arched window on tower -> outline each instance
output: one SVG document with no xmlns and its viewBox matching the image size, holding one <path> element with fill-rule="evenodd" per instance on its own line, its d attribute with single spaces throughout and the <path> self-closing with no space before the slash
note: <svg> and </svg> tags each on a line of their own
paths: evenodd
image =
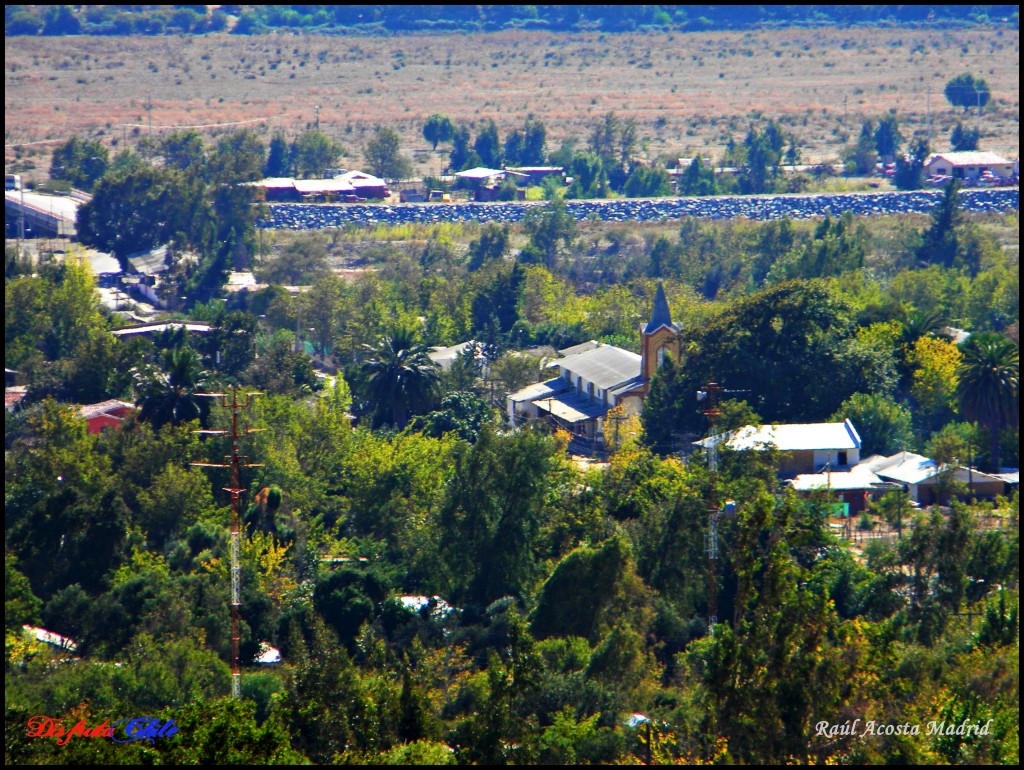
<svg viewBox="0 0 1024 770">
<path fill-rule="evenodd" d="M 657 353 L 657 367 L 661 367 L 670 352 L 669 346 L 663 345 L 658 348 Z"/>
</svg>

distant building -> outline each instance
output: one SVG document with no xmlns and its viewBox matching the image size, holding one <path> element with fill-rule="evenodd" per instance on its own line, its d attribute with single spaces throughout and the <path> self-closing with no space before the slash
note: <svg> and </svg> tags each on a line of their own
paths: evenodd
<svg viewBox="0 0 1024 770">
<path fill-rule="evenodd" d="M 210 332 L 213 327 L 206 323 L 175 321 L 159 322 L 145 323 L 117 329 L 110 331 L 114 336 L 122 338 L 136 336 L 147 336 L 162 333 L 169 330 L 183 329 L 188 333 L 204 334 Z"/>
<path fill-rule="evenodd" d="M 558 371 L 558 376 L 529 386 L 507 396 L 506 405 L 509 420 L 516 425 L 528 419 L 546 419 L 574 436 L 580 454 L 603 451 L 606 429 L 605 418 L 609 409 L 621 405 L 627 415 L 638 415 L 649 389 L 651 377 L 667 355 L 678 360 L 680 327 L 672 322 L 663 287 L 659 284 L 650 322 L 641 327 L 641 354 L 593 341 L 561 351 L 564 357 L 555 360 L 548 367 Z"/>
<path fill-rule="evenodd" d="M 992 152 L 982 151 L 963 151 L 931 154 L 924 162 L 925 173 L 929 176 L 950 176 L 956 179 L 976 181 L 986 173 L 998 177 L 1009 178 L 1014 175 L 1014 163 Z"/>
<path fill-rule="evenodd" d="M 120 426 L 122 420 L 136 411 L 133 404 L 115 399 L 94 404 L 81 406 L 78 414 L 87 421 L 87 431 L 92 434 L 100 433 L 103 429 L 115 428 Z"/>
<path fill-rule="evenodd" d="M 259 190 L 259 197 L 269 202 L 313 202 L 352 201 L 387 198 L 390 193 L 386 181 L 361 171 L 346 171 L 331 178 L 317 179 L 267 178 L 250 184 Z"/>
<path fill-rule="evenodd" d="M 444 371 L 449 371 L 452 365 L 458 357 L 478 344 L 474 340 L 470 340 L 453 346 L 445 347 L 434 347 L 429 350 L 428 357 Z M 482 367 L 486 362 L 486 358 L 478 347 L 475 355 L 475 359 Z"/>
<path fill-rule="evenodd" d="M 780 424 L 757 426 L 748 425 L 735 431 L 707 438 L 695 443 L 700 446 L 707 448 L 713 445 L 723 446 L 736 451 L 776 448 L 783 453 L 779 471 L 782 476 L 794 476 L 800 474 L 830 474 L 834 477 L 837 472 L 849 470 L 860 462 L 861 439 L 852 423 L 848 419 L 840 423 Z"/>
<path fill-rule="evenodd" d="M 517 183 L 521 181 L 523 184 L 537 185 L 541 184 L 545 179 L 554 177 L 559 183 L 564 183 L 564 172 L 563 167 L 533 166 L 526 167 L 507 167 L 506 170 L 523 176 L 517 178 Z"/>
<path fill-rule="evenodd" d="M 955 481 L 967 488 L 967 497 L 992 498 L 1005 492 L 1004 479 L 962 466 L 940 466 L 935 460 L 910 452 L 901 452 L 889 457 L 875 455 L 864 460 L 860 465 L 865 469 L 872 472 L 882 480 L 905 485 L 911 500 L 922 505 L 948 502 L 940 499 L 940 491 L 944 481 Z"/>
</svg>

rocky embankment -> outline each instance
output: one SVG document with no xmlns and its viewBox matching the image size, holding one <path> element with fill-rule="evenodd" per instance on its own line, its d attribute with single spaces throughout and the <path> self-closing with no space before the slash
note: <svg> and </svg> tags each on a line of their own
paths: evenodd
<svg viewBox="0 0 1024 770">
<path fill-rule="evenodd" d="M 856 215 L 872 215 L 906 213 L 926 213 L 936 206 L 943 194 L 941 190 L 924 191 L 834 194 L 739 196 L 567 201 L 567 211 L 580 220 L 591 217 L 610 222 L 671 220 L 686 217 L 713 219 L 747 218 L 752 220 L 803 219 L 823 216 L 827 213 L 837 216 L 849 210 Z M 259 223 L 260 228 L 310 230 L 356 225 L 451 222 L 455 221 L 518 222 L 530 208 L 545 203 L 468 203 L 361 204 L 317 204 L 269 203 L 270 218 Z M 971 212 L 999 212 L 1019 209 L 1019 187 L 1009 188 L 961 190 L 960 194 L 964 209 Z"/>
</svg>

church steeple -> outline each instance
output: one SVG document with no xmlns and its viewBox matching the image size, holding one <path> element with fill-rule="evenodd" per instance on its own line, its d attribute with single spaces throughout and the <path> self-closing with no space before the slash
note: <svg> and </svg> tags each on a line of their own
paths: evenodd
<svg viewBox="0 0 1024 770">
<path fill-rule="evenodd" d="M 662 326 L 675 327 L 672 323 L 671 316 L 669 308 L 662 283 L 659 281 L 653 307 L 651 319 L 643 331 L 645 335 L 651 334 L 657 329 Z"/>
<path fill-rule="evenodd" d="M 659 281 L 650 320 L 646 326 L 641 328 L 641 377 L 648 382 L 666 355 L 671 355 L 678 363 L 680 350 L 679 335 L 680 327 L 672 322 L 671 315 L 662 283 Z"/>
</svg>

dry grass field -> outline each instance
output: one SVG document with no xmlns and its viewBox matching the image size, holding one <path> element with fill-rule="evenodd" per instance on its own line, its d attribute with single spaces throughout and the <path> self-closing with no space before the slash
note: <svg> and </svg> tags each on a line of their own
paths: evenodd
<svg viewBox="0 0 1024 770">
<path fill-rule="evenodd" d="M 934 149 L 947 148 L 950 128 L 960 119 L 981 126 L 982 147 L 1017 158 L 1019 151 L 1019 34 L 1016 30 L 975 28 L 949 31 L 832 28 L 742 32 L 608 35 L 531 32 L 378 38 L 278 35 L 258 36 L 8 38 L 5 42 L 5 161 L 37 178 L 44 177 L 52 144 L 76 134 L 103 138 L 114 148 L 152 130 L 154 135 L 173 126 L 196 126 L 213 133 L 227 125 L 250 125 L 266 133 L 281 128 L 291 136 L 313 125 L 319 104 L 319 125 L 349 149 L 348 165 L 360 164 L 360 149 L 375 124 L 389 124 L 399 131 L 421 171 L 438 172 L 440 162 L 419 134 L 425 117 L 436 111 L 469 123 L 493 117 L 503 135 L 532 114 L 547 126 L 549 150 L 556 149 L 565 136 L 584 142 L 591 126 L 609 110 L 636 120 L 647 157 L 667 159 L 699 152 L 718 157 L 730 137 L 741 140 L 751 122 L 773 118 L 797 138 L 807 162 L 831 161 L 857 135 L 861 122 L 895 109 L 905 133 L 926 132 L 930 113 Z M 964 71 L 986 79 L 993 99 L 981 119 L 950 108 L 942 93 L 946 81 Z"/>
</svg>

